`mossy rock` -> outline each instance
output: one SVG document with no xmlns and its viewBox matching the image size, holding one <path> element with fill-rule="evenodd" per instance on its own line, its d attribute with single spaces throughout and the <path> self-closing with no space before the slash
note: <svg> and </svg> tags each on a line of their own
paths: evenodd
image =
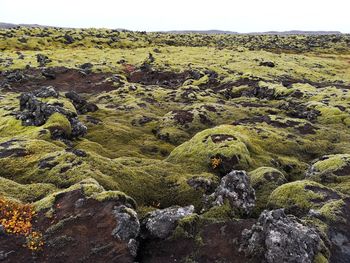
<svg viewBox="0 0 350 263">
<path fill-rule="evenodd" d="M 327 155 L 322 157 L 313 163 L 308 172 L 307 171 L 307 176 L 316 176 L 325 173 L 331 173 L 337 176 L 350 176 L 350 154 L 335 154 L 333 155 Z"/>
<path fill-rule="evenodd" d="M 241 135 L 231 125 L 223 125 L 210 129 L 208 129 L 198 133 L 190 140 L 184 143 L 173 150 L 167 159 L 168 162 L 180 164 L 189 167 L 191 170 L 198 171 L 218 170 L 222 174 L 227 173 L 233 169 L 247 169 L 252 161 L 251 158 L 250 153 Z M 213 158 L 219 159 L 218 164 L 213 164 Z"/>
<path fill-rule="evenodd" d="M 270 195 L 268 199 L 268 206 L 272 208 L 284 208 L 293 213 L 300 215 L 304 215 L 311 209 L 320 209 L 326 204 L 332 201 L 337 201 L 342 199 L 342 195 L 340 193 L 333 190 L 327 187 L 315 182 L 307 180 L 302 180 L 284 184 L 275 189 Z"/>
<path fill-rule="evenodd" d="M 306 173 L 306 178 L 316 181 L 333 188 L 345 194 L 350 194 L 350 154 L 336 154 L 332 155 L 327 155 L 315 160 Z"/>
<path fill-rule="evenodd" d="M 260 167 L 248 173 L 251 181 L 251 184 L 255 191 L 256 197 L 256 205 L 254 210 L 254 214 L 258 215 L 265 209 L 268 201 L 269 195 L 278 187 L 283 184 L 288 183 L 283 173 L 276 169 L 271 167 Z"/>
<path fill-rule="evenodd" d="M 46 122 L 44 126 L 43 125 L 44 128 L 49 130 L 51 134 L 51 136 L 54 136 L 54 133 L 59 133 L 65 136 L 65 137 L 69 137 L 71 133 L 72 129 L 71 125 L 68 119 L 63 114 L 57 113 L 53 113 Z"/>
<path fill-rule="evenodd" d="M 85 196 L 88 197 L 95 195 L 104 191 L 104 189 L 96 180 L 89 178 L 71 186 L 71 187 L 65 189 L 51 194 L 42 199 L 37 201 L 33 204 L 36 211 L 49 211 L 52 207 L 55 201 L 57 196 L 63 193 L 64 193 L 76 190 L 81 189 Z"/>
</svg>

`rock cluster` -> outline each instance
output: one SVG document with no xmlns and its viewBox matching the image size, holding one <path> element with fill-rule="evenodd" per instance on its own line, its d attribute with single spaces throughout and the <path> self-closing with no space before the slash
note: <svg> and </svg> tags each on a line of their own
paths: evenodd
<svg viewBox="0 0 350 263">
<path fill-rule="evenodd" d="M 52 87 L 45 87 L 38 90 L 31 92 L 24 93 L 19 97 L 20 103 L 20 111 L 15 113 L 17 119 L 22 120 L 22 125 L 27 126 L 40 126 L 44 125 L 51 115 L 55 113 L 61 114 L 67 118 L 72 128 L 71 133 L 69 137 L 74 138 L 80 137 L 85 135 L 87 131 L 86 126 L 79 121 L 76 113 L 69 110 L 64 107 L 63 103 L 55 102 L 57 103 L 50 104 L 39 99 L 52 97 L 57 98 L 59 95 L 57 91 Z M 52 136 L 58 139 L 62 136 L 66 138 L 63 139 L 68 139 L 66 134 L 57 134 Z"/>
<path fill-rule="evenodd" d="M 294 216 L 286 215 L 283 209 L 277 209 L 279 210 L 265 211 L 260 215 L 257 223 L 249 230 L 245 229 L 242 233 L 243 237 L 243 242 L 240 249 L 245 252 L 249 256 L 262 259 L 262 262 L 273 263 L 285 263 L 289 262 L 298 263 L 312 263 L 316 254 L 318 253 L 321 239 L 319 235 L 315 230 L 304 225 Z"/>
</svg>

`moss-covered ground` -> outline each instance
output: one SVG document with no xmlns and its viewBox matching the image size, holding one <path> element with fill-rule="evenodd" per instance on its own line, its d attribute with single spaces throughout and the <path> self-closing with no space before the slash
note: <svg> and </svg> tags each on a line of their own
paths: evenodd
<svg viewBox="0 0 350 263">
<path fill-rule="evenodd" d="M 202 191 L 191 188 L 186 182 L 193 177 L 200 176 L 214 181 L 233 169 L 247 170 L 257 196 L 256 216 L 264 209 L 274 207 L 298 207 L 300 211 L 315 209 L 328 219 L 334 221 L 343 198 L 350 194 L 350 46 L 350 36 L 246 36 L 189 34 L 185 35 L 102 30 L 38 29 L 17 28 L 0 31 L 0 195 L 24 202 L 35 202 L 38 209 L 48 207 L 58 193 L 79 187 L 92 190 L 89 195 L 99 200 L 111 198 L 132 198 L 140 212 L 162 207 L 194 204 L 198 213 L 202 207 Z M 69 142 L 51 139 L 50 128 L 60 128 L 69 136 L 72 128 L 66 117 L 56 112 L 43 126 L 23 126 L 13 113 L 19 110 L 18 94 L 52 84 L 60 94 L 58 98 L 41 99 L 50 104 L 59 103 L 71 112 L 77 113 L 74 106 L 64 95 L 65 91 L 78 90 L 85 99 L 98 106 L 99 110 L 77 115 L 89 130 L 85 136 Z M 202 216 L 209 218 L 229 218 L 229 211 L 217 211 L 213 209 Z M 48 57 L 44 67 L 37 60 L 38 53 Z M 44 70 L 52 71 L 56 78 L 45 77 Z M 85 155 L 76 154 L 73 149 L 84 151 Z M 84 68 L 83 63 L 91 63 L 87 72 Z M 324 262 L 322 254 L 316 260 Z M 273 66 L 264 65 L 268 60 Z"/>
</svg>

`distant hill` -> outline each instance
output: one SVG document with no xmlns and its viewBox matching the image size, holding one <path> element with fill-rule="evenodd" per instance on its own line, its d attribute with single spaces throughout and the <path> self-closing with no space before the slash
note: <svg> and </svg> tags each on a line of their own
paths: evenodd
<svg viewBox="0 0 350 263">
<path fill-rule="evenodd" d="M 28 28 L 34 27 L 38 27 L 42 28 L 47 27 L 53 27 L 51 26 L 47 26 L 35 24 L 20 24 L 4 23 L 0 22 L 0 28 L 5 29 L 15 28 L 20 26 L 23 27 L 30 27 Z"/>
<path fill-rule="evenodd" d="M 176 34 L 199 33 L 200 34 L 236 34 L 263 35 L 326 35 L 343 34 L 339 31 L 303 31 L 299 30 L 285 31 L 277 31 L 257 32 L 242 33 L 231 31 L 211 30 L 177 30 L 173 31 L 161 31 L 165 33 Z"/>
<path fill-rule="evenodd" d="M 308 31 L 296 30 L 293 30 L 289 31 L 276 31 L 258 32 L 252 32 L 247 34 L 257 35 L 261 34 L 266 35 L 327 35 L 342 34 L 342 32 L 338 31 Z"/>
<path fill-rule="evenodd" d="M 188 34 L 192 33 L 201 34 L 225 34 L 234 35 L 239 34 L 262 35 L 324 35 L 343 34 L 339 31 L 304 31 L 300 30 L 282 31 L 275 31 L 259 32 L 241 33 L 233 31 L 215 30 L 173 30 L 169 31 L 157 31 L 162 33 L 179 34 Z M 55 27 L 53 26 L 47 26 L 35 24 L 18 24 L 6 23 L 0 22 L 0 29 L 6 29 L 15 28 L 19 26 L 26 27 L 38 27 L 42 28 L 47 27 Z M 121 28 L 117 29 L 117 30 L 121 31 L 126 29 L 119 29 Z"/>
<path fill-rule="evenodd" d="M 170 31 L 160 31 L 164 33 L 179 34 L 186 34 L 190 33 L 205 34 L 240 34 L 237 32 L 230 31 L 214 30 L 174 30 Z"/>
</svg>

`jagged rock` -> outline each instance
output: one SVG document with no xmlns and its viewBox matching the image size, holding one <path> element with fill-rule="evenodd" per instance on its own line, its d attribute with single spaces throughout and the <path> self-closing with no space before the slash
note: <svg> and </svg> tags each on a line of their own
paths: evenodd
<svg viewBox="0 0 350 263">
<path fill-rule="evenodd" d="M 86 69 L 90 70 L 93 66 L 93 64 L 91 63 L 85 63 L 81 65 L 80 64 L 80 68 L 84 70 L 88 70 Z"/>
<path fill-rule="evenodd" d="M 242 244 L 240 248 L 246 255 L 261 258 L 261 262 L 274 263 L 285 263 L 289 262 L 298 263 L 312 263 L 320 248 L 320 235 L 313 229 L 304 225 L 294 216 L 286 215 L 283 209 L 277 209 L 279 210 L 264 211 L 260 216 L 257 222 L 250 230 L 246 229 L 242 232 L 243 240 Z"/>
<path fill-rule="evenodd" d="M 98 110 L 98 109 L 97 105 L 88 102 L 80 96 L 80 95 L 73 91 L 72 91 L 65 93 L 66 98 L 70 99 L 79 114 L 83 114 L 89 112 L 94 112 Z"/>
<path fill-rule="evenodd" d="M 40 67 L 45 67 L 47 63 L 49 63 L 52 61 L 45 55 L 41 54 L 37 54 L 36 57 Z"/>
<path fill-rule="evenodd" d="M 43 76 L 47 79 L 52 79 L 50 80 L 56 79 L 56 75 L 54 71 L 55 70 L 53 70 L 46 68 L 44 69 L 43 69 L 41 73 L 42 73 Z"/>
<path fill-rule="evenodd" d="M 249 178 L 245 171 L 233 170 L 228 174 L 221 179 L 220 185 L 216 188 L 215 192 L 206 198 L 207 206 L 211 207 L 216 206 L 222 206 L 227 199 L 232 209 L 244 215 L 249 215 L 254 207 L 255 205 L 255 190 L 251 187 Z"/>
<path fill-rule="evenodd" d="M 216 183 L 211 180 L 207 178 L 201 177 L 195 176 L 197 177 L 190 178 L 187 182 L 191 187 L 197 190 L 205 190 L 203 191 L 207 194 L 210 194 L 214 192 L 217 185 Z"/>
<path fill-rule="evenodd" d="M 125 242 L 127 242 L 131 255 L 136 256 L 138 243 L 136 240 L 140 230 L 140 224 L 138 219 L 137 214 L 134 210 L 124 205 L 122 205 L 115 208 L 113 212 L 117 220 L 118 224 L 116 228 L 112 231 L 112 235 L 116 238 Z"/>
<path fill-rule="evenodd" d="M 191 206 L 183 207 L 175 206 L 164 209 L 152 211 L 153 212 L 148 213 L 142 222 L 142 236 L 145 238 L 159 238 L 163 239 L 168 237 L 176 227 L 178 220 L 179 220 L 189 215 L 193 214 L 194 210 L 194 205 L 189 205 Z"/>
<path fill-rule="evenodd" d="M 64 37 L 65 40 L 65 44 L 72 44 L 75 40 L 73 37 L 67 34 L 65 34 Z"/>
<path fill-rule="evenodd" d="M 68 110 L 63 107 L 63 104 L 57 103 L 53 104 L 49 104 L 41 101 L 37 98 L 58 97 L 58 92 L 52 87 L 46 87 L 41 89 L 26 93 L 21 94 L 19 98 L 20 102 L 20 111 L 15 113 L 16 118 L 22 121 L 22 125 L 27 126 L 43 126 L 53 113 L 59 113 L 66 117 L 69 122 L 71 126 L 71 131 L 69 136 L 64 129 L 60 129 L 60 127 L 55 127 L 51 128 L 51 135 L 53 139 L 69 139 L 66 137 L 75 138 L 80 137 L 85 135 L 87 131 L 86 126 L 79 121 L 75 113 Z"/>
<path fill-rule="evenodd" d="M 260 66 L 270 67 L 272 67 L 270 68 L 275 67 L 275 63 L 271 61 L 264 61 L 259 63 Z"/>
<path fill-rule="evenodd" d="M 10 73 L 6 75 L 6 81 L 11 83 L 16 82 L 21 82 L 21 81 L 26 79 L 26 77 L 21 71 L 17 70 L 16 70 L 12 72 L 10 72 Z"/>
<path fill-rule="evenodd" d="M 37 97 L 44 98 L 52 97 L 57 98 L 58 98 L 59 94 L 54 88 L 53 86 L 47 86 L 49 87 L 44 87 L 40 89 L 33 91 L 32 94 Z"/>
</svg>

